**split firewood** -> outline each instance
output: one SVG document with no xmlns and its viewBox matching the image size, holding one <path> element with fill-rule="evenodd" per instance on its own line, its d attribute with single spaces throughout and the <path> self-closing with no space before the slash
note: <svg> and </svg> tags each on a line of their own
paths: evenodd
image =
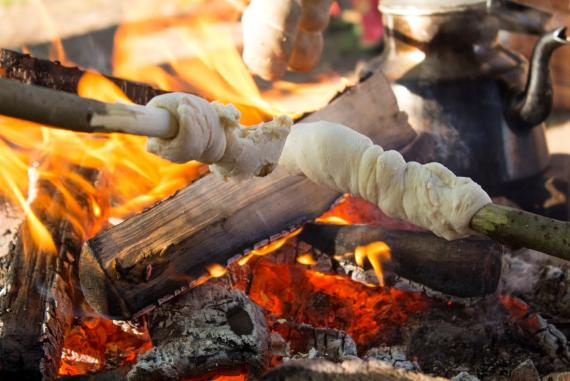
<svg viewBox="0 0 570 381">
<path fill-rule="evenodd" d="M 260 381 L 292 381 L 297 380 L 328 381 L 445 381 L 445 378 L 428 376 L 420 373 L 411 372 L 401 369 L 396 369 L 381 361 L 372 360 L 366 361 L 356 359 L 343 361 L 337 364 L 323 360 L 301 360 L 289 362 L 274 368 L 262 377 Z"/>
<path fill-rule="evenodd" d="M 342 256 L 347 253 L 354 253 L 357 246 L 364 246 L 378 241 L 387 243 L 390 248 L 390 262 L 398 275 L 448 295 L 459 297 L 478 297 L 496 292 L 501 274 L 503 247 L 491 240 L 477 239 L 466 239 L 450 241 L 440 238 L 428 232 L 395 231 L 366 225 L 338 225 L 315 223 L 310 223 L 305 225 L 298 238 L 316 248 L 333 256 Z"/>
<path fill-rule="evenodd" d="M 27 219 L 15 230 L 17 234 L 9 246 L 9 263 L 2 283 L 3 291 L 0 295 L 0 379 L 27 379 L 36 380 L 53 379 L 57 374 L 63 345 L 64 333 L 73 319 L 73 302 L 76 297 L 73 289 L 76 261 L 83 241 L 83 235 L 73 223 L 60 216 L 60 211 L 66 208 L 65 196 L 39 172 L 39 176 L 30 178 L 30 208 L 39 220 Z M 74 196 L 78 204 L 86 213 L 82 221 L 84 229 L 88 229 L 95 219 L 91 203 L 79 189 Z M 53 238 L 54 248 L 47 244 L 40 245 L 33 242 L 32 231 L 37 232 L 39 221 L 43 222 L 48 234 Z M 75 168 L 75 172 L 93 181 L 97 175 L 95 171 Z M 49 166 L 44 163 L 30 173 L 38 175 L 36 171 L 49 170 Z"/>
<path fill-rule="evenodd" d="M 14 80 L 31 85 L 35 85 L 65 92 L 76 94 L 79 81 L 85 74 L 92 72 L 75 67 L 64 66 L 60 63 L 37 58 L 6 49 L 0 49 L 0 77 L 7 79 Z M 97 74 L 103 76 L 118 86 L 123 93 L 131 100 L 135 103 L 145 105 L 153 98 L 158 95 L 166 93 L 165 91 L 157 89 L 147 85 L 114 77 Z"/>
<path fill-rule="evenodd" d="M 154 346 L 151 350 L 139 356 L 137 362 L 127 376 L 129 381 L 176 381 L 193 377 L 200 377 L 213 372 L 220 373 L 226 372 L 245 371 L 252 376 L 258 376 L 269 366 L 270 356 L 270 335 L 263 310 L 249 299 L 242 291 L 230 287 L 220 281 L 213 281 L 182 296 L 173 302 L 162 306 L 149 315 L 149 326 Z"/>
</svg>

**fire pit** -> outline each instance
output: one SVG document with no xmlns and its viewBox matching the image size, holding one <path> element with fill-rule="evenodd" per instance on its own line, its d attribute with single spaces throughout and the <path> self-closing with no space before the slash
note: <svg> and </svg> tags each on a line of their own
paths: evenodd
<svg viewBox="0 0 570 381">
<path fill-rule="evenodd" d="M 562 380 L 570 368 L 569 323 L 570 273 L 566 263 L 531 250 L 507 248 L 487 239 L 469 238 L 449 242 L 415 226 L 389 218 L 374 205 L 280 172 L 245 183 L 225 182 L 209 174 L 206 166 L 196 162 L 172 164 L 145 151 L 145 138 L 123 135 L 90 135 L 38 127 L 29 122 L 0 116 L 0 256 L 0 378 L 8 380 L 250 380 L 477 379 L 539 380 L 543 376 Z M 0 77 L 109 102 L 147 103 L 154 96 L 171 91 L 185 91 L 237 105 L 244 124 L 254 124 L 281 112 L 306 121 L 324 119 L 347 124 L 389 149 L 408 150 L 416 134 L 406 121 L 384 76 L 371 65 L 343 77 L 329 66 L 354 69 L 357 60 L 378 53 L 363 50 L 336 66 L 335 49 L 311 75 L 288 73 L 286 81 L 256 82 L 241 61 L 238 19 L 245 5 L 240 1 L 216 0 L 161 11 L 160 20 L 149 19 L 148 8 L 141 8 L 135 21 L 117 27 L 95 22 L 93 31 L 70 25 L 54 45 L 59 56 L 40 60 L 48 45 L 32 45 L 30 55 L 0 48 Z M 374 14 L 334 4 L 334 29 L 324 43 L 334 45 L 351 36 L 348 22 L 367 20 Z M 569 160 L 560 156 L 548 170 L 559 176 L 546 185 L 551 206 L 568 205 L 568 189 L 560 185 Z M 75 54 L 91 40 L 104 52 L 98 62 L 87 53 Z M 47 0 L 38 5 L 57 30 L 58 22 Z M 106 74 L 74 67 L 78 60 L 84 67 L 91 64 Z M 360 1 L 358 6 L 375 10 L 374 1 Z M 157 54 L 140 55 L 151 45 Z M 176 49 L 167 52 L 164 36 Z M 113 13 L 113 24 L 124 19 Z M 42 42 L 36 35 L 28 43 Z M 378 128 L 389 123 L 394 129 Z"/>
</svg>

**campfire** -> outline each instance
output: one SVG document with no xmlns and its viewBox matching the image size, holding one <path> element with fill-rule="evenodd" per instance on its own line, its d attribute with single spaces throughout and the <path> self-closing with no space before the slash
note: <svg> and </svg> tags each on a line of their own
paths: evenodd
<svg viewBox="0 0 570 381">
<path fill-rule="evenodd" d="M 147 137 L 126 134 L 56 129 L 36 123 L 39 114 L 25 107 L 16 117 L 0 116 L 0 357 L 1 380 L 254 380 L 403 379 L 408 380 L 459 379 L 559 380 L 569 376 L 570 360 L 568 333 L 570 274 L 566 262 L 529 249 L 505 246 L 500 243 L 536 244 L 536 237 L 520 238 L 537 226 L 566 238 L 568 224 L 544 218 L 526 223 L 533 215 L 523 212 L 511 222 L 520 230 L 493 231 L 495 213 L 511 213 L 512 200 L 497 199 L 472 229 L 487 236 L 448 241 L 416 225 L 392 218 L 372 203 L 277 168 L 269 175 L 237 182 L 210 173 L 208 166 L 195 160 L 178 165 L 147 151 Z M 381 28 L 376 1 L 333 2 L 330 14 L 336 30 L 327 38 L 321 64 L 311 73 L 266 73 L 272 81 L 257 79 L 242 58 L 241 17 L 248 2 L 237 0 L 191 1 L 186 4 L 153 8 L 141 0 L 126 14 L 104 14 L 99 26 L 63 25 L 48 0 L 32 2 L 44 19 L 43 35 L 16 38 L 0 51 L 0 77 L 21 89 L 44 88 L 44 111 L 81 98 L 117 104 L 121 110 L 132 110 L 158 96 L 179 91 L 237 106 L 242 126 L 253 126 L 283 114 L 303 124 L 323 120 L 348 125 L 384 148 L 409 153 L 419 136 L 400 109 L 386 77 L 378 68 L 370 44 L 378 44 Z M 100 49 L 105 63 L 91 70 L 71 48 L 91 42 L 99 33 L 113 38 L 112 45 Z M 345 39 L 355 25 L 365 29 L 354 56 L 337 58 L 325 49 Z M 568 258 L 559 239 L 538 241 L 557 257 Z M 567 205 L 567 192 L 551 191 L 550 205 Z M 1 5 L 24 13 L 28 5 Z"/>
</svg>

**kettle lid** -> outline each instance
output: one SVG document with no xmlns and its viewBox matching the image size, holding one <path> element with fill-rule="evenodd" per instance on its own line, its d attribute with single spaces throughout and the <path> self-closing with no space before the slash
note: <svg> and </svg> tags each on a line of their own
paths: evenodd
<svg viewBox="0 0 570 381">
<path fill-rule="evenodd" d="M 410 16 L 420 16 L 446 13 L 470 11 L 471 10 L 485 10 L 487 7 L 487 0 L 382 0 L 379 6 L 379 10 L 383 13 Z"/>
</svg>

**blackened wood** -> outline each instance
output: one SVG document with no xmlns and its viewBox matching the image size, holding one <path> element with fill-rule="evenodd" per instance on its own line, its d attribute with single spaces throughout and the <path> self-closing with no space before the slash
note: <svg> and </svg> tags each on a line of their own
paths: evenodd
<svg viewBox="0 0 570 381">
<path fill-rule="evenodd" d="M 88 71 L 75 67 L 68 67 L 56 62 L 35 58 L 29 55 L 20 53 L 5 49 L 0 49 L 0 77 L 19 81 L 28 84 L 36 85 L 56 90 L 73 93 L 77 93 L 77 86 L 82 76 L 90 71 Z M 166 93 L 165 91 L 157 89 L 147 85 L 110 76 L 104 76 L 120 88 L 127 97 L 137 104 L 146 104 L 149 100 L 158 95 Z"/>
<path fill-rule="evenodd" d="M 501 275 L 501 257 L 505 248 L 491 240 L 479 239 L 466 239 L 450 241 L 438 237 L 428 232 L 396 231 L 367 225 L 340 225 L 309 223 L 304 226 L 299 238 L 320 250 L 333 255 L 341 255 L 354 251 L 357 246 L 377 241 L 387 242 L 391 249 L 391 261 L 397 274 L 408 279 L 449 295 L 460 297 L 478 297 L 490 294 L 495 292 Z"/>
<path fill-rule="evenodd" d="M 60 218 L 60 212 L 66 209 L 65 197 L 53 185 L 40 176 L 35 182 L 32 178 L 29 186 L 39 196 L 31 201 L 30 207 L 50 232 L 56 246 L 56 252 L 49 252 L 32 243 L 29 221 L 24 221 L 18 228 L 14 243 L 10 245 L 10 260 L 3 286 L 5 291 L 0 296 L 0 378 L 10 380 L 50 380 L 56 377 L 59 366 L 65 330 L 71 322 L 73 301 L 76 296 L 72 288 L 75 263 L 83 241 L 82 235 L 66 218 Z M 85 230 L 89 229 L 89 225 L 94 219 L 90 203 L 80 189 L 72 194 L 85 213 L 83 220 Z M 91 180 L 97 175 L 95 171 L 75 168 L 76 172 Z M 40 170 L 48 170 L 49 166 L 41 165 Z M 45 197 L 51 197 L 47 203 Z"/>
<path fill-rule="evenodd" d="M 290 352 L 281 355 L 294 358 L 298 356 L 307 356 L 311 352 L 311 358 L 325 359 L 331 361 L 338 362 L 344 359 L 358 356 L 356 344 L 350 335 L 343 331 L 331 328 L 321 327 L 317 327 L 307 324 L 298 324 L 291 321 L 278 320 L 272 324 L 273 335 L 279 334 L 286 344 Z"/>
<path fill-rule="evenodd" d="M 270 334 L 263 310 L 249 299 L 241 290 L 232 288 L 222 280 L 209 282 L 180 297 L 175 301 L 162 306 L 149 315 L 149 328 L 154 346 L 151 350 L 139 356 L 137 362 L 127 376 L 130 381 L 176 381 L 193 377 L 200 377 L 213 372 L 219 373 L 228 372 L 246 372 L 255 377 L 260 375 L 269 366 L 270 356 Z"/>
<path fill-rule="evenodd" d="M 80 275 L 83 290 L 87 300 L 98 312 L 110 317 L 126 319 L 185 288 L 204 275 L 206 265 L 213 262 L 225 265 L 232 257 L 282 231 L 321 214 L 339 197 L 338 193 L 319 186 L 304 177 L 288 175 L 284 170 L 278 169 L 266 177 L 241 182 L 225 181 L 213 175 L 206 176 L 149 210 L 97 235 L 86 243 L 80 260 Z M 409 143 L 415 136 L 413 129 L 408 125 L 406 115 L 400 112 L 388 81 L 380 72 L 344 92 L 324 108 L 306 117 L 304 121 L 326 120 L 345 124 L 356 130 L 369 136 L 377 143 L 388 149 L 397 149 Z"/>
</svg>

